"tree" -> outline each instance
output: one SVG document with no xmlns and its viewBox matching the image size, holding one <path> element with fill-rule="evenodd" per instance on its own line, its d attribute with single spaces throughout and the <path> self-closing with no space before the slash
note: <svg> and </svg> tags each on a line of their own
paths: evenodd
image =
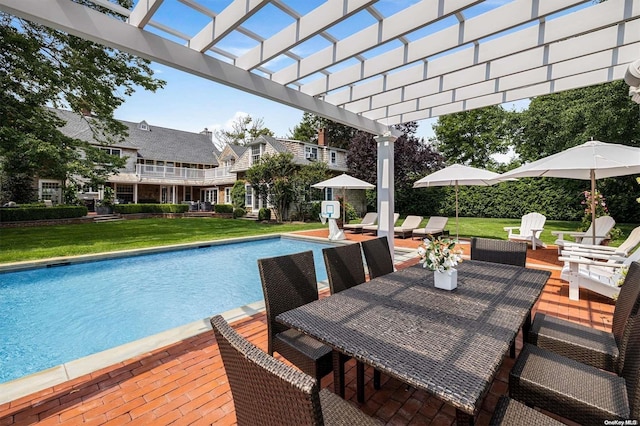
<svg viewBox="0 0 640 426">
<path fill-rule="evenodd" d="M 413 187 L 413 183 L 420 178 L 443 167 L 444 163 L 442 156 L 436 152 L 420 138 L 415 137 L 418 125 L 414 122 L 393 126 L 403 133 L 394 143 L 394 174 L 395 202 L 396 210 L 408 214 L 424 214 L 429 211 L 425 206 L 429 202 L 423 197 L 428 197 L 429 191 L 416 191 Z M 350 142 L 347 157 L 347 165 L 352 175 L 373 184 L 377 183 L 377 145 L 373 136 L 364 132 L 358 132 Z"/>
<path fill-rule="evenodd" d="M 273 155 L 266 154 L 261 157 L 258 163 L 253 165 L 247 170 L 246 175 L 247 180 L 255 190 L 257 195 L 269 204 L 273 206 L 274 213 L 277 222 L 282 222 L 293 197 L 293 192 L 292 177 L 296 171 L 297 167 L 293 162 L 293 154 L 286 152 Z"/>
<path fill-rule="evenodd" d="M 3 42 L 0 60 L 0 167 L 3 201 L 10 199 L 21 202 L 30 201 L 31 195 L 20 189 L 27 177 L 32 179 L 37 176 L 59 179 L 63 184 L 88 182 L 95 184 L 104 183 L 107 175 L 114 172 L 121 164 L 121 159 L 111 156 L 85 142 L 64 136 L 58 129 L 65 123 L 47 107 L 68 108 L 78 113 L 90 111 L 92 118 L 87 118 L 97 140 L 106 145 L 122 139 L 126 133 L 126 127 L 113 117 L 113 112 L 125 101 L 124 96 L 131 96 L 137 87 L 153 91 L 164 86 L 164 82 L 153 78 L 153 72 L 148 61 L 68 34 L 23 20 L 0 12 L 0 38 Z M 121 6 L 130 7 L 131 1 L 120 0 Z"/>
<path fill-rule="evenodd" d="M 269 129 L 265 127 L 263 118 L 254 118 L 249 115 L 241 115 L 234 120 L 231 125 L 232 129 L 230 130 L 218 130 L 214 131 L 214 136 L 216 140 L 216 146 L 220 149 L 224 148 L 225 145 L 238 145 L 245 146 L 259 136 L 274 136 L 274 133 Z"/>
<path fill-rule="evenodd" d="M 357 130 L 351 127 L 334 122 L 328 119 L 323 118 L 310 113 L 305 112 L 300 123 L 293 128 L 291 138 L 296 140 L 313 143 L 318 143 L 318 130 L 324 128 L 325 130 L 325 140 L 327 145 L 338 148 L 347 149 L 349 142 L 356 134 Z"/>
<path fill-rule="evenodd" d="M 309 219 L 311 215 L 311 202 L 320 199 L 322 190 L 310 187 L 314 184 L 327 179 L 328 173 L 328 168 L 326 163 L 317 161 L 301 167 L 293 176 L 292 183 L 292 188 L 293 192 L 292 199 L 297 219 L 303 221 Z"/>
<path fill-rule="evenodd" d="M 514 120 L 511 112 L 505 110 L 500 106 L 492 106 L 484 108 L 461 112 L 439 117 L 437 123 L 433 126 L 436 137 L 435 145 L 437 149 L 444 157 L 448 164 L 458 163 L 481 168 L 495 168 L 496 162 L 490 157 L 494 154 L 499 153 L 506 154 L 511 143 L 511 138 Z"/>
</svg>

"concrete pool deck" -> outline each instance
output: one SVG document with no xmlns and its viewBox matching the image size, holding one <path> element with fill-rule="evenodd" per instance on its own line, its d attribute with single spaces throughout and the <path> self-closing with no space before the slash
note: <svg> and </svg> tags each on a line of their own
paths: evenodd
<svg viewBox="0 0 640 426">
<path fill-rule="evenodd" d="M 53 384 L 42 382 L 39 390 L 0 402 L 0 425 L 27 424 L 76 424 L 82 422 L 98 424 L 171 424 L 234 424 L 235 419 L 231 397 L 215 342 L 207 320 L 176 329 L 174 337 L 150 342 L 155 348 L 142 349 L 142 341 L 131 343 L 137 354 L 121 352 L 125 359 L 113 362 L 106 358 L 101 368 L 86 361 L 88 371 L 83 372 L 81 364 L 67 370 L 76 372 L 72 379 Z M 374 391 L 367 371 L 367 400 L 360 408 L 385 422 L 393 424 L 451 424 L 455 411 L 421 391 L 409 390 L 396 380 L 384 379 L 382 389 Z M 551 269 L 553 274 L 536 306 L 537 310 L 587 324 L 602 329 L 610 329 L 613 303 L 606 299 L 586 292 L 579 302 L 569 301 L 568 286 L 559 280 L 559 265 L 552 255 L 556 248 L 551 247 L 546 250 L 528 251 L 528 262 L 531 266 Z M 258 305 L 241 308 L 229 317 L 236 329 L 259 347 L 266 349 L 266 326 L 263 308 Z M 477 423 L 486 424 L 498 397 L 506 392 L 508 372 L 514 360 L 506 359 L 486 399 Z M 398 267 L 410 265 L 416 262 L 414 251 L 420 241 L 395 239 L 399 257 Z M 355 403 L 355 368 L 348 363 L 347 380 L 347 398 Z M 372 237 L 349 234 L 347 239 L 354 241 Z M 331 376 L 322 380 L 322 386 L 331 386 Z M 302 233 L 305 237 L 326 238 L 312 233 Z M 0 387 L 0 396 L 5 393 Z"/>
</svg>

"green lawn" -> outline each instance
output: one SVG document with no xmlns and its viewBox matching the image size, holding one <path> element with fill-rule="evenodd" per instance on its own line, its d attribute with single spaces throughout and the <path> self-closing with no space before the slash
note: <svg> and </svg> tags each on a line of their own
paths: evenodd
<svg viewBox="0 0 640 426">
<path fill-rule="evenodd" d="M 152 219 L 130 220 L 115 222 L 78 224 L 74 225 L 0 229 L 0 263 L 34 260 L 62 256 L 68 256 L 167 245 L 273 233 L 279 233 L 322 228 L 320 223 L 299 224 L 267 224 L 246 220 L 203 218 L 186 218 L 182 219 Z M 513 219 L 460 218 L 459 233 L 461 237 L 477 236 L 491 238 L 505 239 L 507 234 L 502 228 L 506 226 L 518 226 L 521 221 Z M 547 243 L 553 243 L 556 238 L 550 234 L 552 230 L 577 230 L 579 222 L 547 221 L 541 239 Z M 618 246 L 636 225 L 630 224 L 616 224 L 624 235 L 611 243 Z M 450 218 L 448 225 L 451 235 L 456 235 L 455 218 Z M 426 218 L 422 225 L 426 224 Z"/>
<path fill-rule="evenodd" d="M 19 228 L 10 228 L 0 229 L 0 263 L 33 260 L 62 256 L 68 256 L 122 250 L 229 238 L 287 232 L 321 228 L 321 223 L 298 224 L 264 224 L 256 221 L 210 218 L 185 218 L 181 219 L 149 219 L 129 220 L 113 222 Z"/>
</svg>

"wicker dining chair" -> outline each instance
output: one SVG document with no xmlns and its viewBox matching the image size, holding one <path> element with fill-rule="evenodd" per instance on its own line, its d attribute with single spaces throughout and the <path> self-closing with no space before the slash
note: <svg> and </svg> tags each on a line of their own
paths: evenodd
<svg viewBox="0 0 640 426">
<path fill-rule="evenodd" d="M 471 260 L 477 260 L 525 267 L 526 263 L 527 243 L 474 237 L 471 240 Z"/>
<path fill-rule="evenodd" d="M 331 295 L 340 292 L 361 284 L 366 281 L 366 277 L 360 244 L 356 243 L 342 246 L 331 247 L 323 249 L 323 256 L 328 278 Z M 357 386 L 358 392 L 364 392 L 364 364 L 357 360 Z M 374 369 L 374 389 L 380 389 L 380 372 Z M 344 383 L 342 380 L 338 393 L 344 397 Z M 350 358 L 342 355 L 344 362 Z"/>
<path fill-rule="evenodd" d="M 490 426 L 498 426 L 503 425 L 507 426 L 520 425 L 553 426 L 562 426 L 564 424 L 540 412 L 506 396 L 501 396 L 498 401 L 495 408 L 491 419 L 489 423 Z"/>
<path fill-rule="evenodd" d="M 543 409 L 584 425 L 602 425 L 615 420 L 640 419 L 640 324 L 639 317 L 635 311 L 630 317 L 630 333 L 628 343 L 624 351 L 624 355 L 620 362 L 621 375 L 617 375 L 574 360 L 545 349 L 526 343 L 509 375 L 509 396 L 529 406 Z"/>
<path fill-rule="evenodd" d="M 210 319 L 231 389 L 237 422 L 238 426 L 269 425 L 329 425 L 333 424 L 348 425 L 379 425 L 377 421 L 369 417 L 345 400 L 325 389 L 319 390 L 318 382 L 308 375 L 270 356 L 239 335 L 219 314 Z"/>
<path fill-rule="evenodd" d="M 272 355 L 276 351 L 306 373 L 318 380 L 333 370 L 332 349 L 315 339 L 277 322 L 276 318 L 279 314 L 317 300 L 318 294 L 314 260 L 312 250 L 299 253 L 262 259 L 257 260 L 265 302 L 267 321 L 268 354 Z"/>
<path fill-rule="evenodd" d="M 363 283 L 366 281 L 365 271 L 360 244 L 351 244 L 326 248 L 322 250 L 330 288 L 331 295 Z"/>
<path fill-rule="evenodd" d="M 624 350 L 628 342 L 629 334 L 629 319 L 632 312 L 637 312 L 640 301 L 640 263 L 633 261 L 627 273 L 614 309 L 611 332 L 596 329 L 567 320 L 540 313 L 536 314 L 529 333 L 528 342 L 586 364 L 609 371 L 620 373 L 619 365 L 620 355 Z"/>
<path fill-rule="evenodd" d="M 369 272 L 370 279 L 385 275 L 394 271 L 393 259 L 392 259 L 389 247 L 387 236 L 377 238 L 368 240 L 361 242 L 362 249 L 364 254 Z"/>
</svg>

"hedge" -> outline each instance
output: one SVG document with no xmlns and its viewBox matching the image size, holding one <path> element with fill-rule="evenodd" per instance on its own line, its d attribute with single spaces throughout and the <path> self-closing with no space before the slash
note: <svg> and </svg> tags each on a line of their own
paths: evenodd
<svg viewBox="0 0 640 426">
<path fill-rule="evenodd" d="M 184 213 L 188 211 L 190 205 L 184 204 L 118 204 L 113 206 L 114 212 L 122 214 L 151 213 Z"/>
<path fill-rule="evenodd" d="M 216 213 L 233 214 L 234 210 L 234 208 L 232 204 L 216 204 L 212 207 L 214 207 L 214 212 Z"/>
<path fill-rule="evenodd" d="M 38 206 L 36 207 L 26 207 L 4 208 L 0 208 L 0 222 L 28 221 L 58 219 L 79 218 L 87 215 L 89 210 L 84 206 L 56 206 L 48 208 L 42 208 Z"/>
</svg>

